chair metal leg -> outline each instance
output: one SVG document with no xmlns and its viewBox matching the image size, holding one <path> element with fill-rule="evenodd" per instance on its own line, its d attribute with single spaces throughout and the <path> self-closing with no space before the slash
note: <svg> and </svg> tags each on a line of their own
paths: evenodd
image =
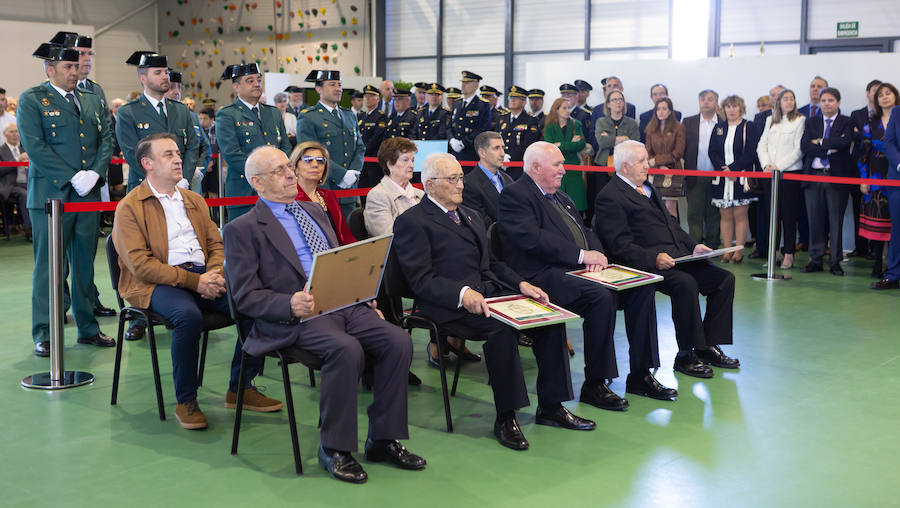
<svg viewBox="0 0 900 508">
<path fill-rule="evenodd" d="M 261 359 L 259 368 L 258 373 L 259 376 L 262 376 L 264 374 L 264 370 L 266 361 L 266 357 L 264 355 Z"/>
<path fill-rule="evenodd" d="M 465 350 L 465 339 L 460 338 L 460 344 L 458 348 L 460 355 L 457 359 L 452 387 L 450 394 L 453 397 L 455 397 L 462 364 L 463 363 L 462 354 Z"/>
<path fill-rule="evenodd" d="M 235 411 L 235 419 L 233 433 L 231 453 L 233 455 L 237 454 L 239 437 L 244 395 L 244 390 L 238 389 Z M 239 374 L 239 386 L 244 386 L 246 375 L 246 369 L 249 356 L 246 352 L 242 352 Z"/>
<path fill-rule="evenodd" d="M 198 376 L 198 387 L 203 385 L 203 380 L 206 355 L 209 334 L 209 330 L 203 332 L 202 339 L 201 350 L 199 359 Z"/>
<path fill-rule="evenodd" d="M 440 339 L 438 330 L 436 325 L 431 325 L 430 330 L 431 339 L 436 342 L 438 350 L 438 359 L 441 382 L 442 394 L 444 404 L 446 424 L 448 433 L 452 433 L 453 429 L 451 412 L 448 393 L 447 378 L 446 380 L 445 352 Z"/>
<path fill-rule="evenodd" d="M 299 440 L 292 396 L 292 392 L 288 368 L 289 366 L 282 355 L 279 352 L 285 395 L 285 397 L 288 410 L 288 414 L 292 443 L 296 474 L 303 475 L 299 446 Z"/>
<path fill-rule="evenodd" d="M 121 363 L 123 344 L 124 323 L 125 323 L 124 316 L 120 308 L 120 310 L 116 346 L 116 350 L 114 367 L 114 371 L 110 404 L 115 406 L 117 403 L 117 396 Z"/>
<path fill-rule="evenodd" d="M 166 418 L 162 394 L 161 381 L 158 360 L 155 334 L 153 326 L 148 316 L 147 319 L 147 328 L 151 354 L 151 359 L 154 377 L 159 416 L 160 420 L 164 422 Z"/>
<path fill-rule="evenodd" d="M 312 387 L 316 387 L 315 370 L 311 367 L 308 368 L 309 374 L 310 386 Z"/>
</svg>

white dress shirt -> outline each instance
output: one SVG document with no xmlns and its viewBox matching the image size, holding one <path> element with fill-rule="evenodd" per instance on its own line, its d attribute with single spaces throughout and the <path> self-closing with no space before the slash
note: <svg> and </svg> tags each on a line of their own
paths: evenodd
<svg viewBox="0 0 900 508">
<path fill-rule="evenodd" d="M 148 178 L 147 182 L 151 191 L 161 204 L 165 215 L 166 221 L 168 245 L 168 256 L 167 263 L 171 266 L 177 266 L 187 262 L 192 262 L 199 265 L 205 265 L 205 256 L 192 225 L 187 215 L 183 197 L 180 189 L 176 188 L 171 196 L 157 191 L 150 183 Z"/>
<path fill-rule="evenodd" d="M 66 99 L 66 94 L 72 94 L 74 98 L 75 103 L 80 111 L 81 106 L 79 101 L 77 95 L 74 90 L 68 92 L 50 82 L 50 84 L 68 103 L 68 99 Z"/>
<path fill-rule="evenodd" d="M 812 163 L 811 167 L 815 169 L 824 169 L 830 167 L 830 163 L 826 156 L 825 158 L 815 157 Z M 831 121 L 831 128 L 833 128 L 834 124 L 837 114 L 829 117 L 822 116 L 821 120 L 823 127 L 823 138 L 824 140 L 824 135 L 826 123 L 827 119 Z M 828 153 L 829 154 L 833 153 L 833 150 L 829 150 Z"/>
<path fill-rule="evenodd" d="M 150 102 L 153 109 L 158 112 L 158 104 L 162 103 L 164 113 L 168 116 L 167 109 L 164 96 L 162 100 L 158 100 L 150 96 L 146 92 L 142 95 Z"/>
<path fill-rule="evenodd" d="M 698 152 L 697 161 L 697 170 L 711 171 L 715 169 L 713 166 L 708 154 L 709 144 L 712 133 L 718 118 L 714 115 L 711 120 L 707 120 L 700 114 L 699 125 Z"/>
</svg>

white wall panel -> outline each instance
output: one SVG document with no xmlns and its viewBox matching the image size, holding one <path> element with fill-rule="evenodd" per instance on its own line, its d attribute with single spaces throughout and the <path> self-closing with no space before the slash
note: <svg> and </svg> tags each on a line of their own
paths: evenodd
<svg viewBox="0 0 900 508">
<path fill-rule="evenodd" d="M 386 60 L 386 70 L 385 79 L 394 80 L 400 80 L 414 83 L 419 81 L 432 82 L 436 80 L 437 71 L 436 66 L 436 58 L 413 59 L 393 60 Z"/>
<path fill-rule="evenodd" d="M 801 0 L 722 0 L 721 27 L 721 39 L 722 43 L 757 41 L 788 40 L 800 40 Z"/>
<path fill-rule="evenodd" d="M 386 2 L 385 23 L 385 53 L 387 57 L 399 57 L 432 55 L 436 53 L 437 0 L 391 0 Z"/>
<path fill-rule="evenodd" d="M 498 0 L 489 1 L 479 0 L 445 0 L 444 15 L 444 38 L 443 45 L 445 54 L 462 54 L 504 52 L 505 11 L 505 2 Z"/>
<path fill-rule="evenodd" d="M 529 63 L 536 62 L 565 61 L 569 61 L 574 62 L 583 61 L 583 52 L 544 54 L 536 54 L 514 55 L 514 68 L 513 84 L 528 89 L 535 88 L 528 83 L 526 70 Z M 548 89 L 544 92 L 550 92 Z"/>
<path fill-rule="evenodd" d="M 544 0 L 516 0 L 514 10 L 514 34 L 513 43 L 515 51 L 529 51 L 571 49 L 584 48 L 584 0 L 558 0 L 551 3 Z"/>
<path fill-rule="evenodd" d="M 773 44 L 765 43 L 765 56 L 800 55 L 800 43 L 791 43 Z M 734 57 L 753 56 L 760 56 L 760 44 L 753 44 L 751 45 L 736 45 L 734 48 Z M 720 48 L 720 57 L 728 57 L 730 52 L 730 45 L 722 45 Z"/>
<path fill-rule="evenodd" d="M 482 76 L 481 85 L 485 84 L 493 86 L 499 90 L 503 88 L 504 82 L 504 69 L 503 56 L 489 56 L 485 57 L 467 57 L 445 58 L 443 62 L 443 86 L 460 87 L 461 74 L 462 70 L 467 70 Z"/>
<path fill-rule="evenodd" d="M 592 16 L 591 25 L 591 46 L 595 48 L 608 48 L 668 45 L 668 0 L 592 0 L 591 5 Z"/>
</svg>

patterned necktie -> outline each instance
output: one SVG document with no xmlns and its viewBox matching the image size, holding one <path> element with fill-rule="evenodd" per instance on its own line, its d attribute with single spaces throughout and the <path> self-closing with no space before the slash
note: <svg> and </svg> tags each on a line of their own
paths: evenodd
<svg viewBox="0 0 900 508">
<path fill-rule="evenodd" d="M 461 221 L 457 212 L 458 211 L 452 210 L 448 210 L 447 214 L 455 224 L 460 225 L 461 225 Z"/>
<path fill-rule="evenodd" d="M 65 99 L 66 97 L 67 101 L 71 103 L 75 109 L 76 113 L 80 116 L 81 111 L 78 105 L 75 100 L 74 93 L 73 95 L 71 92 L 66 94 Z"/>
<path fill-rule="evenodd" d="M 816 116 L 818 108 L 817 107 L 815 104 L 810 104 L 810 117 L 812 117 Z"/>
<path fill-rule="evenodd" d="M 833 118 L 825 119 L 825 127 L 823 136 L 823 140 L 828 138 L 829 136 L 833 120 Z M 830 162 L 827 156 L 821 159 L 824 167 L 826 168 L 830 168 Z"/>
<path fill-rule="evenodd" d="M 299 204 L 296 201 L 286 205 L 286 211 L 290 212 L 295 218 L 306 240 L 308 247 L 313 255 L 319 252 L 326 250 L 330 248 L 327 242 L 318 232 L 312 221 L 304 212 Z"/>
</svg>

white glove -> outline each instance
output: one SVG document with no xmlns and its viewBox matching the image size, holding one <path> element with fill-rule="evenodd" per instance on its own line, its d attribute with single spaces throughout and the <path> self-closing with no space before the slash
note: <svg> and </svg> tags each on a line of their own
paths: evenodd
<svg viewBox="0 0 900 508">
<path fill-rule="evenodd" d="M 503 161 L 506 162 L 510 162 L 511 160 L 511 158 L 509 154 L 508 153 L 504 155 L 504 157 Z"/>
<path fill-rule="evenodd" d="M 191 190 L 200 194 L 202 193 L 202 186 L 201 186 L 205 168 L 201 166 L 196 168 L 193 176 L 190 183 L 190 190 Z"/>
<path fill-rule="evenodd" d="M 361 171 L 355 170 L 347 170 L 344 177 L 338 185 L 338 187 L 342 189 L 346 189 L 350 188 L 357 182 L 360 172 Z"/>
<path fill-rule="evenodd" d="M 461 140 L 454 138 L 449 139 L 449 143 L 451 147 L 454 151 L 459 152 L 463 150 L 464 146 L 463 142 Z"/>
<path fill-rule="evenodd" d="M 182 178 L 176 185 L 176 186 L 186 190 L 189 189 L 190 183 L 184 178 Z"/>
<path fill-rule="evenodd" d="M 74 175 L 70 180 L 72 186 L 78 194 L 80 196 L 86 196 L 93 188 L 99 179 L 100 175 L 92 170 L 81 170 Z"/>
</svg>

